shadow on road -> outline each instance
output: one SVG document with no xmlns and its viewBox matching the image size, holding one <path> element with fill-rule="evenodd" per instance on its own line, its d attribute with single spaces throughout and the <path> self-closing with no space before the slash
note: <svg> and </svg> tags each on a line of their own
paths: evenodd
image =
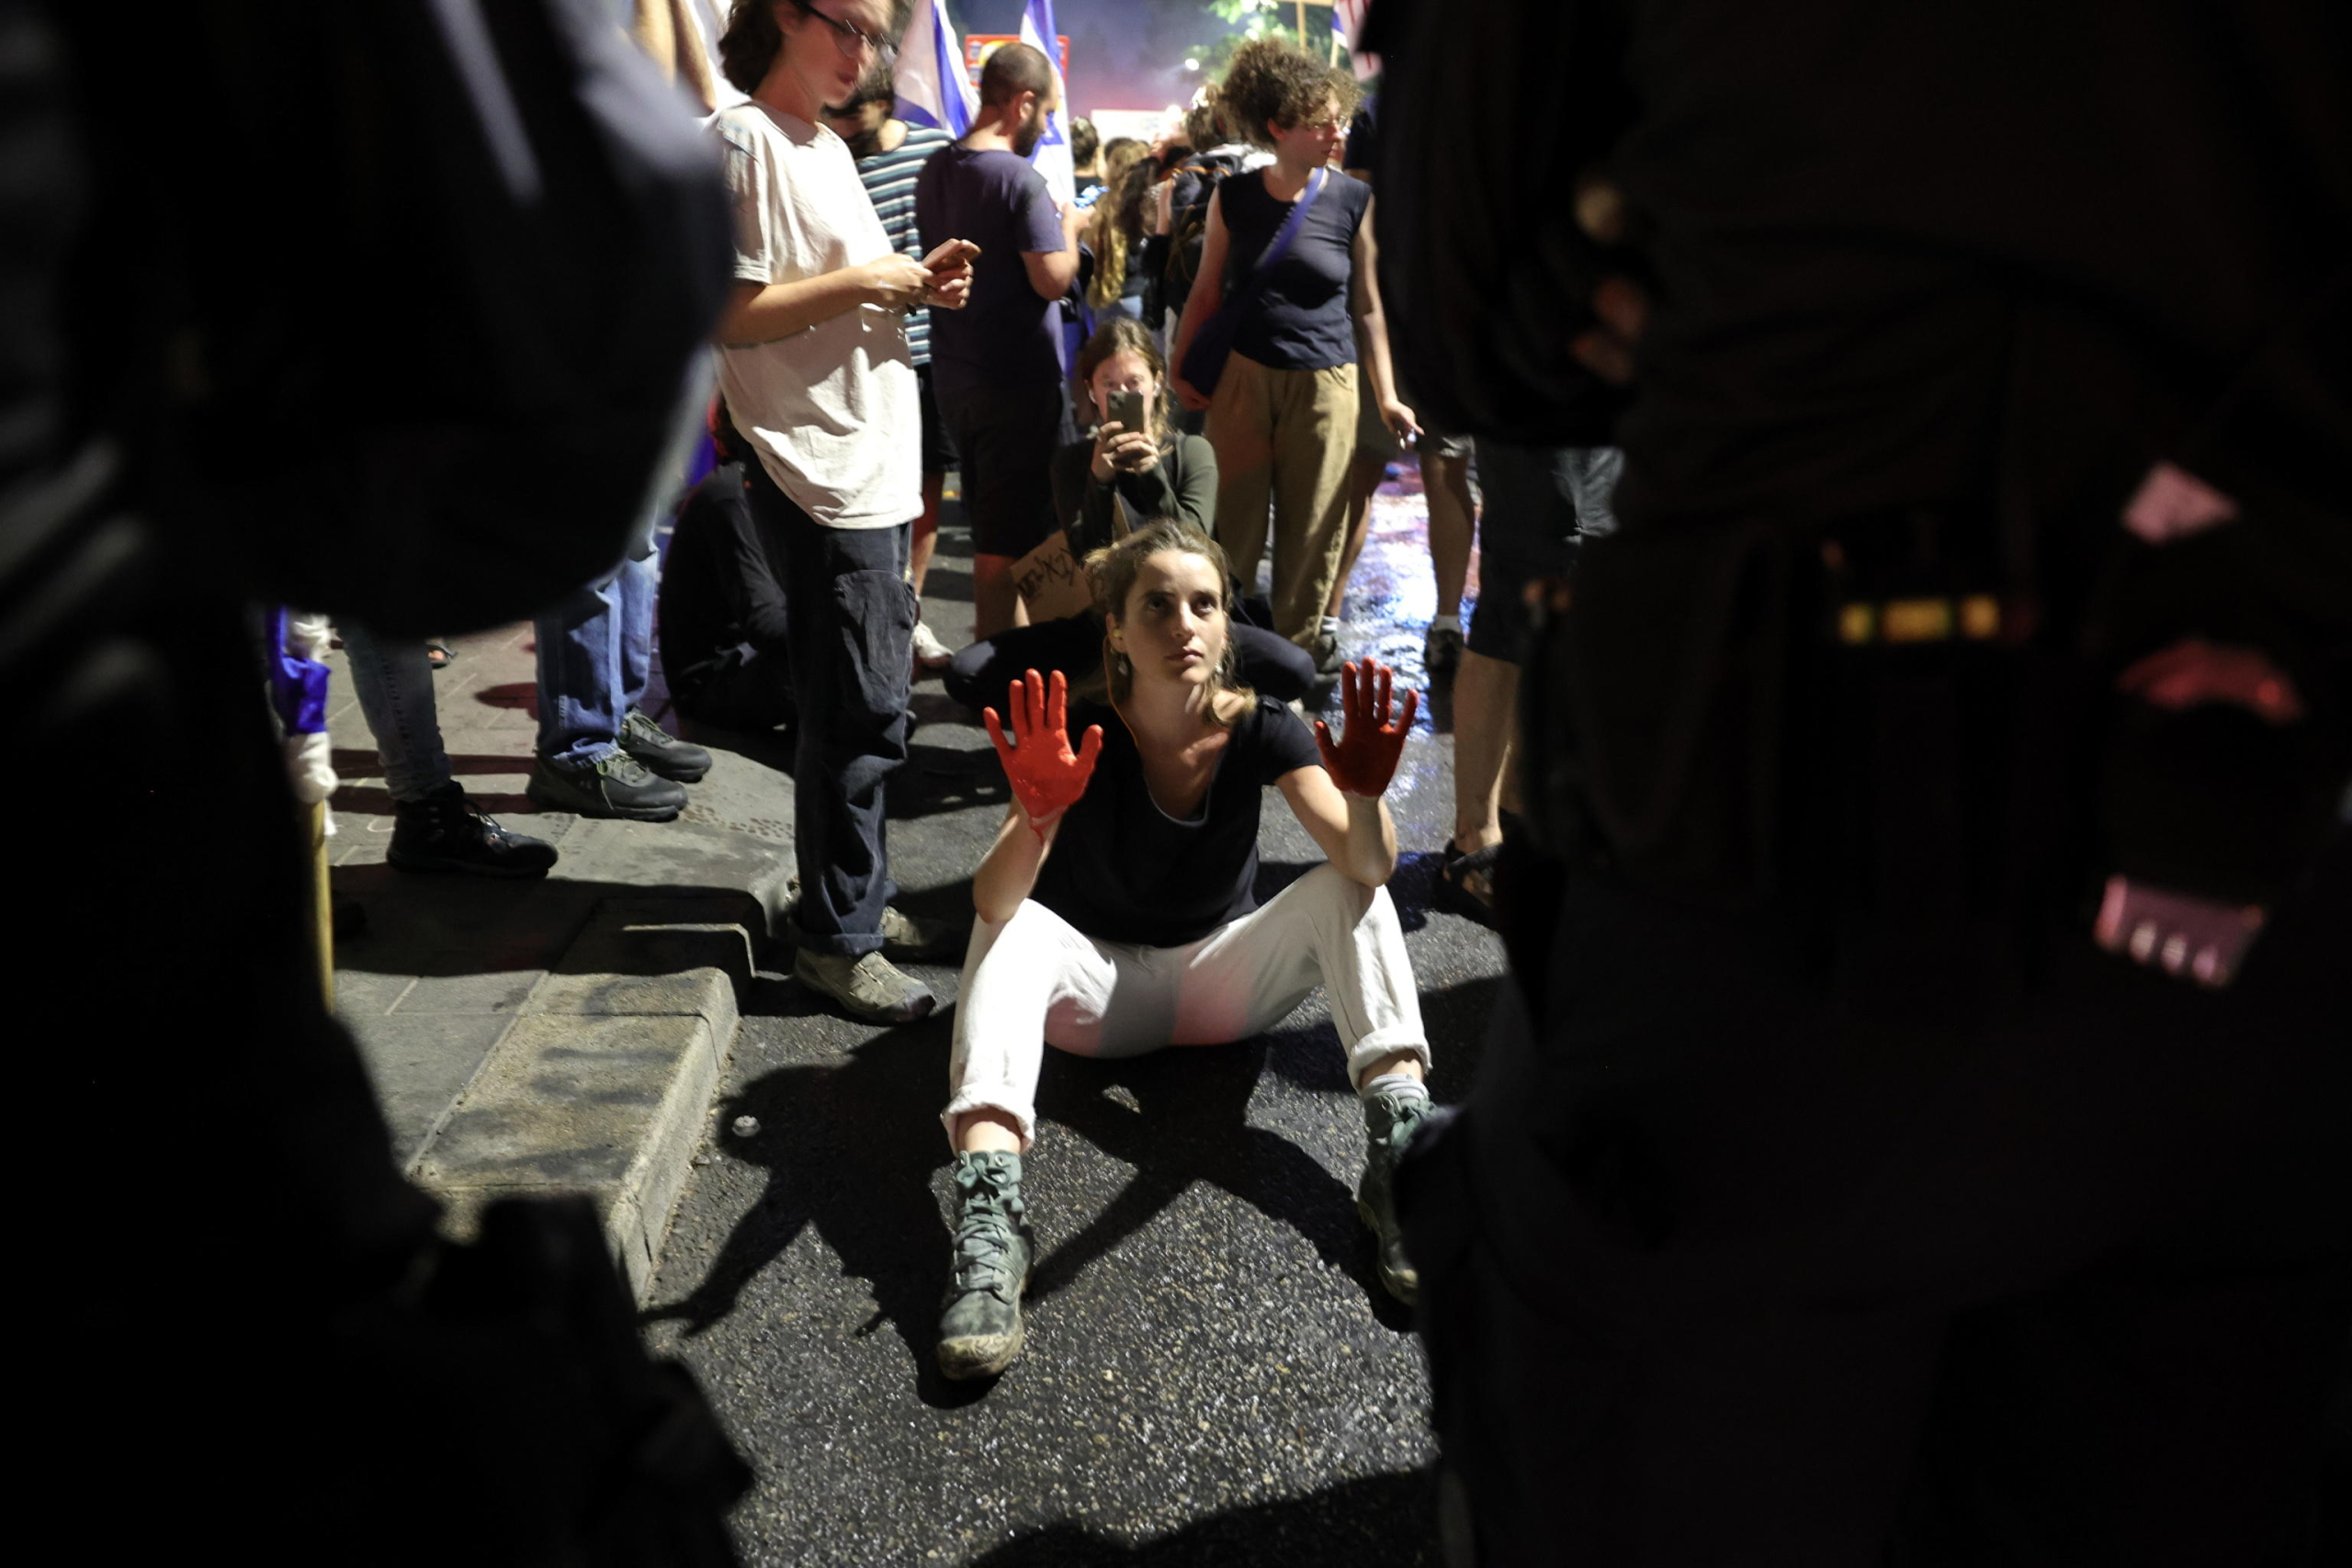
<svg viewBox="0 0 2352 1568">
<path fill-rule="evenodd" d="M 1047 1249 L 1035 1267 L 1031 1296 L 1042 1301 L 1144 1227 L 1198 1181 L 1216 1186 L 1300 1235 L 1328 1267 L 1346 1273 L 1365 1292 L 1376 1316 L 1393 1331 L 1410 1329 L 1410 1312 L 1380 1287 L 1371 1239 L 1357 1219 L 1352 1185 L 1334 1177 L 1317 1159 L 1280 1134 L 1248 1123 L 1248 1108 L 1279 1036 L 1262 1036 L 1231 1045 L 1170 1049 L 1150 1055 L 1108 1061 L 1057 1055 L 1039 1087 L 1039 1118 L 1064 1126 L 1135 1172 L 1124 1189 L 1073 1236 Z M 1336 1041 L 1324 1030 L 1331 1056 L 1338 1057 Z"/>
<path fill-rule="evenodd" d="M 950 1158 L 936 1117 L 945 1096 L 952 1013 L 878 1033 L 843 1060 L 768 1072 L 720 1104 L 718 1125 L 750 1114 L 763 1129 L 750 1139 L 729 1138 L 731 1157 L 766 1169 L 766 1191 L 735 1225 L 709 1272 L 684 1299 L 649 1308 L 645 1321 L 678 1321 L 697 1336 L 729 1315 L 748 1281 L 812 1225 L 849 1275 L 867 1281 L 878 1311 L 870 1330 L 888 1322 L 905 1342 L 924 1403 L 945 1408 L 980 1397 L 987 1386 L 948 1382 L 934 1367 L 936 1314 L 946 1287 L 950 1236 L 934 1183 Z M 1348 1089 L 1342 1056 L 1328 1021 L 1225 1046 L 1181 1048 L 1113 1062 L 1048 1052 L 1036 1104 L 1040 1122 L 1072 1134 L 1134 1172 L 1124 1188 L 1073 1234 L 1047 1222 L 1031 1299 L 1050 1297 L 1146 1226 L 1198 1181 L 1216 1186 L 1302 1236 L 1327 1265 L 1354 1280 L 1379 1320 L 1394 1333 L 1410 1331 L 1411 1312 L 1380 1288 L 1372 1242 L 1355 1213 L 1353 1159 L 1343 1180 L 1283 1134 L 1249 1123 L 1248 1111 L 1263 1072 L 1339 1096 Z M 1438 1096 L 1449 1100 L 1468 1079 L 1476 1053 L 1453 1042 L 1475 1042 L 1491 1001 L 1491 980 L 1423 997 L 1432 1038 L 1450 1043 L 1439 1052 Z M 763 991 L 752 1005 L 771 1013 L 791 1013 L 808 1001 L 796 984 Z"/>
<path fill-rule="evenodd" d="M 1439 1562 L 1434 1483 L 1427 1472 L 1411 1472 L 1341 1483 L 1302 1496 L 1236 1509 L 1207 1517 L 1176 1533 L 1132 1546 L 1066 1521 L 1019 1538 L 974 1561 L 972 1568 L 1215 1568 L 1238 1564 L 1280 1562 L 1287 1568 L 1406 1568 Z"/>
</svg>

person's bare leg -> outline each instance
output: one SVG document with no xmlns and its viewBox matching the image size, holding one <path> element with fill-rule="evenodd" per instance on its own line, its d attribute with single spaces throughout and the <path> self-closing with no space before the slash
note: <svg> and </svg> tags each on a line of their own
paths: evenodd
<svg viewBox="0 0 2352 1568">
<path fill-rule="evenodd" d="M 1012 569 L 1018 563 L 1010 556 L 979 554 L 973 558 L 975 640 L 986 640 L 1013 627 L 1029 625 L 1025 604 L 1015 590 Z"/>
<path fill-rule="evenodd" d="M 919 600 L 922 596 L 928 569 L 935 550 L 938 525 L 945 476 L 942 473 L 925 473 L 922 481 L 923 510 L 914 525 L 910 539 L 909 581 Z"/>
<path fill-rule="evenodd" d="M 1412 1053 L 1397 1052 L 1375 1060 L 1361 1074 L 1361 1082 L 1369 1083 L 1384 1076 L 1401 1074 L 1419 1081 L 1425 1081 L 1425 1072 L 1419 1057 Z"/>
<path fill-rule="evenodd" d="M 1329 618 L 1341 618 L 1344 592 L 1367 540 L 1371 501 L 1384 477 L 1385 464 L 1359 464 L 1350 477 L 1347 531 L 1339 570 L 1325 614 Z"/>
<path fill-rule="evenodd" d="M 1019 1123 L 1009 1112 L 983 1107 L 966 1113 L 958 1118 L 956 1145 L 959 1152 L 995 1152 L 1016 1153 L 1020 1150 Z"/>
<path fill-rule="evenodd" d="M 1423 454 L 1421 466 L 1429 523 L 1429 538 L 1437 591 L 1436 615 L 1458 617 L 1475 542 L 1475 505 L 1470 484 L 1468 458 Z"/>
<path fill-rule="evenodd" d="M 1468 854 L 1500 841 L 1501 784 L 1512 750 L 1519 669 L 1514 664 L 1465 649 L 1454 684 L 1454 738 L 1455 850 Z"/>
</svg>

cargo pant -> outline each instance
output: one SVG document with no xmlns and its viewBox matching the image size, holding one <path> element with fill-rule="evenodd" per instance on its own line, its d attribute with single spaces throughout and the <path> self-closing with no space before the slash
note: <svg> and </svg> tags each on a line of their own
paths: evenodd
<svg viewBox="0 0 2352 1568">
<path fill-rule="evenodd" d="M 1313 644 L 1337 574 L 1345 542 L 1348 477 L 1356 451 L 1359 368 L 1352 364 L 1315 370 L 1275 370 L 1235 352 L 1227 360 L 1207 414 L 1205 434 L 1216 454 L 1219 476 L 1216 532 L 1246 593 L 1254 591 L 1257 570 L 1266 546 L 1269 500 L 1272 507 L 1272 603 L 1275 631 L 1304 648 Z"/>
</svg>

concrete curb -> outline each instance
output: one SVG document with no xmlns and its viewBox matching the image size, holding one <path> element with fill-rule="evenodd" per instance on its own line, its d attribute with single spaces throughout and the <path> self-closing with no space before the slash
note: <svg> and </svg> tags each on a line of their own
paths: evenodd
<svg viewBox="0 0 2352 1568">
<path fill-rule="evenodd" d="M 738 998 L 783 906 L 792 865 L 792 783 L 752 736 L 718 747 L 680 819 L 663 824 L 587 818 L 537 809 L 524 789 L 536 748 L 534 628 L 524 624 L 458 638 L 459 662 L 431 681 L 432 710 L 451 771 L 477 804 L 514 829 L 556 844 L 560 859 L 547 878 L 528 881 L 405 875 L 383 863 L 396 821 L 380 760 L 348 678 L 335 681 L 328 724 L 345 784 L 334 795 L 334 889 L 367 923 L 336 951 L 336 1010 L 358 1042 L 402 1168 L 449 1204 L 448 1227 L 462 1235 L 492 1199 L 584 1190 L 602 1206 L 619 1261 L 640 1295 L 646 1289 L 736 1031 Z M 658 722 L 668 709 L 658 674 L 645 704 Z"/>
<path fill-rule="evenodd" d="M 759 898 L 747 895 L 604 898 L 553 969 L 540 978 L 410 1165 L 409 1174 L 449 1206 L 444 1226 L 458 1235 L 469 1233 L 484 1205 L 502 1198 L 585 1192 L 598 1204 L 615 1255 L 642 1304 L 737 1029 L 739 987 L 749 985 L 766 918 Z"/>
</svg>

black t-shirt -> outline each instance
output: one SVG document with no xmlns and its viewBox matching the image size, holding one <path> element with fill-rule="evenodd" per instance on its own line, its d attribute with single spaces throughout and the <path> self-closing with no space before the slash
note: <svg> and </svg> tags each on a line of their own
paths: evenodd
<svg viewBox="0 0 2352 1568">
<path fill-rule="evenodd" d="M 1164 948 L 1194 942 L 1253 909 L 1261 791 L 1290 772 L 1320 763 L 1319 749 L 1307 727 L 1284 705 L 1261 697 L 1237 720 L 1199 810 L 1189 821 L 1171 819 L 1149 795 L 1134 738 L 1114 709 L 1094 704 L 1072 704 L 1068 727 L 1074 749 L 1089 725 L 1102 726 L 1102 750 L 1086 792 L 1066 815 L 1031 896 L 1089 937 Z"/>
<path fill-rule="evenodd" d="M 660 632 L 666 674 L 673 690 L 690 685 L 727 650 L 746 643 L 763 651 L 783 651 L 788 622 L 782 581 L 784 544 L 763 528 L 746 500 L 742 465 L 728 462 L 718 467 L 694 489 L 682 505 L 663 564 L 658 601 Z"/>
<path fill-rule="evenodd" d="M 966 238 L 980 246 L 967 308 L 931 312 L 930 336 L 934 390 L 944 400 L 996 389 L 1057 388 L 1062 377 L 1058 347 L 1061 317 L 1058 302 L 1037 296 L 1023 255 L 1062 252 L 1067 244 L 1060 219 L 1042 176 L 1023 159 L 1003 150 L 976 151 L 953 143 L 931 156 L 916 180 L 915 204 L 922 242 L 927 251 L 952 238 Z"/>
<path fill-rule="evenodd" d="M 1234 349 L 1269 367 L 1295 370 L 1322 369 L 1354 363 L 1358 353 L 1350 302 L 1353 240 L 1371 202 L 1371 187 L 1335 170 L 1325 172 L 1324 186 L 1288 253 L 1277 263 L 1254 308 L 1238 330 Z M 1228 176 L 1218 188 L 1222 217 L 1230 236 L 1225 290 L 1227 297 L 1254 273 L 1261 257 L 1291 213 L 1292 206 L 1267 194 L 1263 170 Z"/>
</svg>

